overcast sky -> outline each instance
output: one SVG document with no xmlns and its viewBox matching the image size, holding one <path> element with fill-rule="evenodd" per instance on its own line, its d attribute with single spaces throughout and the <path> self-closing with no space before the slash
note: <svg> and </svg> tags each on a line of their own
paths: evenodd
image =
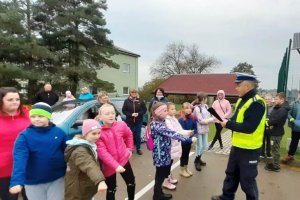
<svg viewBox="0 0 300 200">
<path fill-rule="evenodd" d="M 139 59 L 139 86 L 141 86 L 147 81 L 151 80 L 149 72 L 150 67 L 166 49 L 167 45 L 173 42 L 182 42 L 188 45 L 197 44 L 200 52 L 209 56 L 214 56 L 222 62 L 212 73 L 227 73 L 240 62 L 246 62 L 253 65 L 255 73 L 261 81 L 261 87 L 266 89 L 277 88 L 277 76 L 285 50 L 288 45 L 289 39 L 293 39 L 293 34 L 300 31 L 300 0 L 107 0 L 108 10 L 104 13 L 107 23 L 107 27 L 111 32 L 109 38 L 113 40 L 115 45 L 141 55 Z M 293 84 L 291 87 L 299 89 L 300 81 L 300 71 L 295 69 L 300 66 L 300 56 L 296 51 L 292 51 L 291 58 L 290 72 L 292 72 Z"/>
</svg>

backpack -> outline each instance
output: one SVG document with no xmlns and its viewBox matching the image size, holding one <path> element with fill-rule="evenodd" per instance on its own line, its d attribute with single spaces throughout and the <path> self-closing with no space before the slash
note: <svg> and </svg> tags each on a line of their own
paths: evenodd
<svg viewBox="0 0 300 200">
<path fill-rule="evenodd" d="M 151 151 L 154 149 L 154 142 L 151 134 L 150 123 L 148 123 L 146 129 L 145 135 L 146 137 L 146 142 L 147 148 L 150 152 Z"/>
</svg>

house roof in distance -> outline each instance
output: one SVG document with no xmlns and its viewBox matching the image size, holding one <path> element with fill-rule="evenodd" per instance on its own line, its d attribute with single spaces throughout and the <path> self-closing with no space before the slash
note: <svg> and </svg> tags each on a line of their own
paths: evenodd
<svg viewBox="0 0 300 200">
<path fill-rule="evenodd" d="M 232 73 L 216 74 L 183 74 L 173 75 L 166 79 L 159 87 L 163 88 L 167 94 L 189 94 L 194 95 L 200 92 L 204 92 L 211 96 L 216 94 L 218 90 L 224 90 L 227 97 L 228 96 L 239 96 L 235 89 L 236 85 L 235 82 L 236 78 L 236 74 Z"/>
<path fill-rule="evenodd" d="M 139 57 L 141 56 L 137 54 L 129 51 L 125 49 L 121 48 L 117 46 L 115 46 L 116 49 L 122 54 L 123 54 L 135 57 Z"/>
</svg>

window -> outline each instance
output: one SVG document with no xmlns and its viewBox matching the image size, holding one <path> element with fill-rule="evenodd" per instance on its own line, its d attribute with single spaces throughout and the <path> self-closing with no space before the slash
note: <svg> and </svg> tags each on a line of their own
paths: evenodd
<svg viewBox="0 0 300 200">
<path fill-rule="evenodd" d="M 130 64 L 124 63 L 123 62 L 122 69 L 123 73 L 129 73 L 130 71 Z"/>
<path fill-rule="evenodd" d="M 123 87 L 123 95 L 129 95 L 129 87 Z"/>
</svg>

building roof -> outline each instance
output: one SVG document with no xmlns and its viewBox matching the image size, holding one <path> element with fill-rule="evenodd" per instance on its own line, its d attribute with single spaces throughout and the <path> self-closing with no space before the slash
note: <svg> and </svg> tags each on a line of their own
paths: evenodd
<svg viewBox="0 0 300 200">
<path fill-rule="evenodd" d="M 137 54 L 129 51 L 125 49 L 115 46 L 116 49 L 122 54 L 123 54 L 135 57 L 139 57 L 141 56 Z"/>
<path fill-rule="evenodd" d="M 228 96 L 239 96 L 235 89 L 236 85 L 235 84 L 236 75 L 232 73 L 228 74 L 185 74 L 173 75 L 166 79 L 159 87 L 163 88 L 167 94 L 190 94 L 194 95 L 200 92 L 204 92 L 211 96 L 216 94 L 218 90 L 224 90 L 227 97 Z"/>
</svg>

